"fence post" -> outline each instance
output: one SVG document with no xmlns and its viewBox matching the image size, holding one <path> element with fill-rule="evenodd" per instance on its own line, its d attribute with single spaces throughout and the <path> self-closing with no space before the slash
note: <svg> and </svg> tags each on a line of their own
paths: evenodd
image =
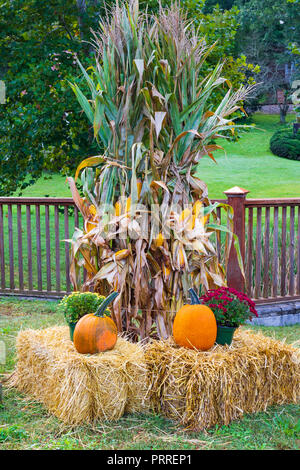
<svg viewBox="0 0 300 470">
<path fill-rule="evenodd" d="M 234 209 L 233 230 L 239 240 L 241 254 L 243 262 L 245 261 L 245 205 L 246 195 L 250 192 L 237 186 L 236 186 L 224 192 L 227 197 L 227 203 Z M 228 286 L 236 289 L 239 291 L 245 291 L 245 280 L 241 272 L 238 262 L 236 251 L 232 243 L 227 268 L 227 282 Z"/>
</svg>

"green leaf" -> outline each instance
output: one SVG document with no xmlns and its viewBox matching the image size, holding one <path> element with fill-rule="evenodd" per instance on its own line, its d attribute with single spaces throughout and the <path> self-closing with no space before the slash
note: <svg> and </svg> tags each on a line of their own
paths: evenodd
<svg viewBox="0 0 300 470">
<path fill-rule="evenodd" d="M 78 84 L 73 84 L 69 82 L 70 85 L 77 98 L 79 103 L 86 114 L 90 122 L 93 124 L 94 120 L 94 114 L 91 106 L 89 102 L 77 85 Z"/>
<path fill-rule="evenodd" d="M 104 112 L 105 105 L 104 104 L 101 100 L 100 96 L 98 95 L 97 94 L 95 101 L 95 105 L 94 120 L 93 124 L 94 132 L 94 137 L 96 138 L 100 130 L 103 119 L 105 119 Z"/>
</svg>

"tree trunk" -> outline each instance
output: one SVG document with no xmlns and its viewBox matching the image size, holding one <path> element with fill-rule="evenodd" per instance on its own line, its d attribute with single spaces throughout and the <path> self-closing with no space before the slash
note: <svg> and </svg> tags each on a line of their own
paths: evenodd
<svg viewBox="0 0 300 470">
<path fill-rule="evenodd" d="M 86 0 L 76 0 L 78 12 L 78 20 L 80 35 L 81 40 L 85 39 L 84 38 L 84 15 L 86 11 Z"/>
<path fill-rule="evenodd" d="M 286 124 L 286 116 L 288 111 L 289 105 L 286 103 L 279 105 L 280 111 L 280 124 Z"/>
</svg>

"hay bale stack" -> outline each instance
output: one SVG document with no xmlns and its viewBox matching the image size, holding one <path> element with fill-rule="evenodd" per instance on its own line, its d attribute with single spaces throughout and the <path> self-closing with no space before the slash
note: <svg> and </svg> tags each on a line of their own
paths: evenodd
<svg viewBox="0 0 300 470">
<path fill-rule="evenodd" d="M 299 401 L 300 395 L 300 358 L 299 351 L 291 346 L 262 335 L 239 329 L 235 332 L 233 343 L 229 346 L 223 346 L 215 345 L 209 352 L 200 352 L 176 346 L 172 339 L 165 341 L 154 341 L 147 346 L 145 353 L 145 359 L 148 370 L 148 379 L 150 383 L 149 394 L 152 406 L 156 412 L 160 412 L 169 418 L 177 420 L 188 429 L 199 431 L 215 425 L 229 424 L 233 420 L 239 418 L 245 413 L 252 413 L 265 410 L 269 405 L 289 403 Z"/>
<path fill-rule="evenodd" d="M 29 330 L 21 331 L 17 338 L 17 352 L 18 360 L 16 370 L 10 382 L 10 386 L 14 386 L 41 402 L 60 419 L 68 424 L 91 423 L 97 420 L 118 420 L 124 412 L 145 411 L 149 408 L 146 398 L 146 373 L 143 356 L 143 350 L 140 345 L 131 343 L 120 336 L 113 350 L 93 355 L 78 354 L 69 338 L 68 327 L 54 327 L 43 330 Z"/>
</svg>

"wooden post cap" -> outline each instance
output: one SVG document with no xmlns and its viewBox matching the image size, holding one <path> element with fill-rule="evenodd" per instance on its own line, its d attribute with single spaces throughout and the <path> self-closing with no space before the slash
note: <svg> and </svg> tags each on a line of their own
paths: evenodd
<svg viewBox="0 0 300 470">
<path fill-rule="evenodd" d="M 223 192 L 228 196 L 246 196 L 250 191 L 239 187 L 237 186 L 235 186 Z"/>
</svg>

